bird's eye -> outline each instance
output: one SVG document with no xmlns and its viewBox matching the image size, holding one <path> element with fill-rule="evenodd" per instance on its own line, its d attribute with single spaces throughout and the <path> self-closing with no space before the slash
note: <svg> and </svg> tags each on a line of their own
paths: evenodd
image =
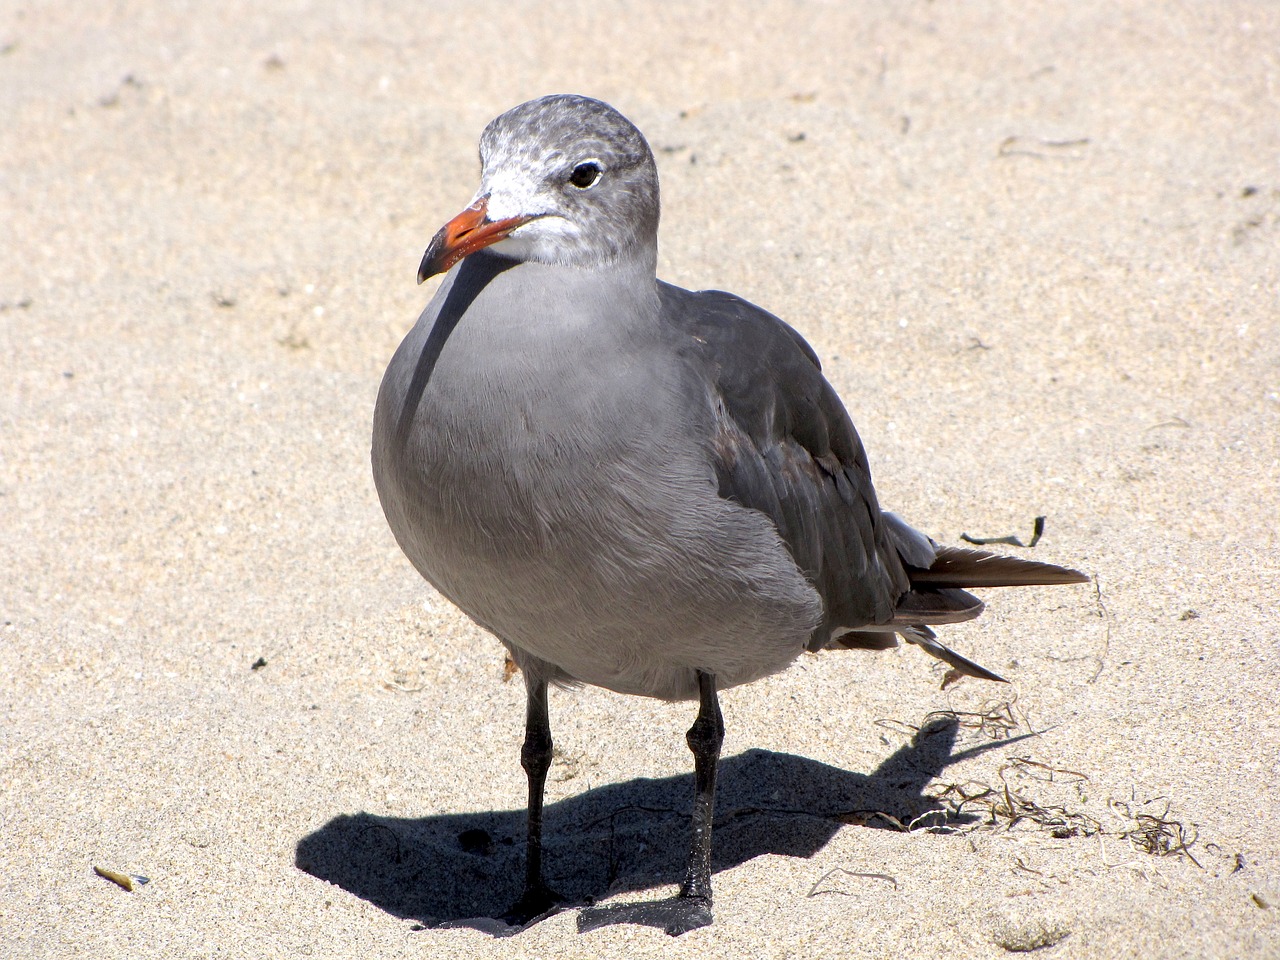
<svg viewBox="0 0 1280 960">
<path fill-rule="evenodd" d="M 588 160 L 576 165 L 570 174 L 569 181 L 575 187 L 585 190 L 595 185 L 601 178 L 603 171 L 599 163 L 593 160 Z"/>
</svg>

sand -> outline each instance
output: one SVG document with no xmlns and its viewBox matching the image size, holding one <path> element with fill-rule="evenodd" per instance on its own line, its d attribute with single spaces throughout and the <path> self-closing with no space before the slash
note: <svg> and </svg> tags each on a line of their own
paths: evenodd
<svg viewBox="0 0 1280 960">
<path fill-rule="evenodd" d="M 1280 957 L 1280 562 L 1280 10 L 1274 4 L 706 3 L 227 3 L 7 4 L 0 13 L 0 341 L 5 371 L 0 397 L 0 940 L 4 957 L 998 957 L 1035 947 L 1043 957 Z M 804 658 L 787 673 L 722 696 L 728 731 L 717 820 L 716 925 L 676 940 L 636 926 L 579 934 L 572 910 L 504 940 L 482 929 L 518 886 L 523 801 L 521 683 L 504 680 L 501 647 L 426 587 L 397 549 L 378 507 L 367 462 L 372 405 L 382 369 L 432 291 L 412 282 L 425 243 L 472 196 L 477 135 L 489 118 L 529 96 L 574 91 L 606 98 L 642 126 L 658 154 L 664 190 L 661 275 L 689 287 L 733 289 L 788 319 L 812 341 L 862 431 L 882 501 L 940 540 L 1046 531 L 1029 556 L 1083 567 L 1096 585 L 993 593 L 982 621 L 947 631 L 947 642 L 1014 681 L 941 686 L 941 667 L 915 649 Z M 691 708 L 584 690 L 553 693 L 548 876 L 568 893 L 616 900 L 669 894 L 685 850 Z M 94 874 L 95 866 L 150 878 L 131 893 Z"/>
</svg>

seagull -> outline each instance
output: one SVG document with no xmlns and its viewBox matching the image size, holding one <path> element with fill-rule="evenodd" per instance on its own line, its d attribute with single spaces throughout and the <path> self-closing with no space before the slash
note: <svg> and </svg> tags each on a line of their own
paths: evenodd
<svg viewBox="0 0 1280 960">
<path fill-rule="evenodd" d="M 811 346 L 784 321 L 739 297 L 720 291 L 691 292 L 656 279 L 659 185 L 655 159 L 642 133 L 609 104 L 579 95 L 553 95 L 520 104 L 489 123 L 480 138 L 481 180 L 472 202 L 434 235 L 420 264 L 418 282 L 444 273 L 443 281 L 386 369 L 375 405 L 371 467 L 391 532 L 412 564 L 434 588 L 502 642 L 524 677 L 528 703 L 521 762 L 529 780 L 524 892 L 503 919 L 519 929 L 566 906 L 542 877 L 543 788 L 552 756 L 547 687 L 593 685 L 621 693 L 699 704 L 686 741 L 695 761 L 692 836 L 685 875 L 675 897 L 625 908 L 603 922 L 642 922 L 675 935 L 712 923 L 711 834 L 717 763 L 725 731 L 717 693 L 780 672 L 806 651 L 890 648 L 902 638 L 947 663 L 955 673 L 999 682 L 1000 677 L 940 643 L 932 628 L 977 618 L 984 604 L 966 588 L 1084 583 L 1085 574 L 1055 565 L 938 544 L 878 504 L 863 444 Z"/>
</svg>

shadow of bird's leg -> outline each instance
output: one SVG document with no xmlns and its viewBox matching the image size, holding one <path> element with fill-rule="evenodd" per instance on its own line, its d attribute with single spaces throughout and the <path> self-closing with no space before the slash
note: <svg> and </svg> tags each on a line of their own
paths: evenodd
<svg viewBox="0 0 1280 960">
<path fill-rule="evenodd" d="M 552 741 L 550 727 L 546 680 L 530 678 L 526 672 L 527 703 L 526 732 L 521 754 L 521 762 L 528 778 L 528 795 L 525 884 L 521 897 L 501 918 L 511 925 L 525 927 L 556 912 L 564 903 L 563 899 L 546 885 L 542 878 L 542 830 L 544 787 L 552 756 Z"/>
</svg>

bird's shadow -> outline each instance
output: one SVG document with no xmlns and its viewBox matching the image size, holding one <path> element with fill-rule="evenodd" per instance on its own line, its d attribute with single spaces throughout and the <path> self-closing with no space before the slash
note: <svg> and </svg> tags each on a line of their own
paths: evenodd
<svg viewBox="0 0 1280 960">
<path fill-rule="evenodd" d="M 515 932 L 497 919 L 519 896 L 523 879 L 524 809 L 439 815 L 414 819 L 360 813 L 339 816 L 298 842 L 295 863 L 304 872 L 337 885 L 389 913 L 428 926 L 466 926 L 498 935 Z M 1011 742 L 993 742 L 953 754 L 959 724 L 953 716 L 928 721 L 914 738 L 865 776 L 794 755 L 754 749 L 721 760 L 714 826 L 713 872 L 723 871 L 766 853 L 808 858 L 821 849 L 843 825 L 854 823 L 895 828 L 937 810 L 937 824 L 946 821 L 941 806 L 922 792 L 932 779 L 955 760 Z M 687 853 L 693 782 L 692 774 L 658 779 L 639 779 L 593 788 L 545 807 L 544 862 L 547 883 L 572 903 L 584 905 L 614 894 L 679 882 Z"/>
</svg>

